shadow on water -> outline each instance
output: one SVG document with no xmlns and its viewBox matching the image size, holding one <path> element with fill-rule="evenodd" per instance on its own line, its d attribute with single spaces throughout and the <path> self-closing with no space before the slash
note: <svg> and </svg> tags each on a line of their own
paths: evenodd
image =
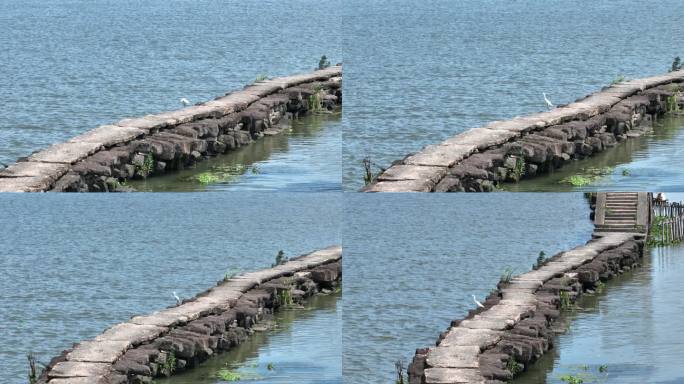
<svg viewBox="0 0 684 384">
<path fill-rule="evenodd" d="M 338 110 L 329 115 L 309 115 L 293 121 L 278 135 L 265 137 L 255 141 L 251 144 L 201 162 L 191 168 L 142 180 L 130 181 L 129 185 L 139 191 L 154 192 L 168 191 L 186 192 L 249 189 L 254 190 L 321 191 L 341 190 L 340 172 L 341 130 L 340 126 L 341 112 Z"/>
<path fill-rule="evenodd" d="M 675 246 L 648 250 L 642 267 L 626 273 L 607 283 L 602 292 L 592 295 L 586 295 L 577 301 L 577 309 L 564 315 L 557 327 L 564 332 L 555 337 L 554 349 L 530 367 L 527 372 L 510 383 L 517 384 L 547 383 L 558 384 L 571 382 L 569 376 L 582 379 L 584 383 L 683 383 L 684 379 L 679 359 L 684 352 L 684 327 L 680 319 L 684 314 L 684 307 L 678 289 L 684 269 L 684 246 Z"/>
<path fill-rule="evenodd" d="M 509 183 L 502 185 L 504 189 L 510 191 L 585 191 L 608 190 L 643 190 L 676 191 L 684 190 L 684 169 L 679 166 L 684 160 L 684 126 L 684 117 L 665 117 L 656 123 L 652 132 L 637 138 L 626 140 L 614 147 L 594 156 L 569 163 L 549 174 L 521 181 L 515 184 Z M 576 175 L 586 176 L 594 180 L 589 184 L 576 187 L 563 180 Z"/>
<path fill-rule="evenodd" d="M 242 344 L 226 352 L 211 358 L 198 367 L 167 379 L 154 380 L 158 384 L 210 384 L 227 382 L 232 380 L 222 380 L 219 375 L 220 370 L 226 370 L 240 376 L 239 382 L 279 384 L 289 383 L 334 384 L 341 383 L 341 314 L 336 310 L 341 293 L 328 295 L 312 297 L 303 309 L 291 309 L 278 312 L 275 316 L 276 328 L 270 331 L 254 333 Z"/>
</svg>

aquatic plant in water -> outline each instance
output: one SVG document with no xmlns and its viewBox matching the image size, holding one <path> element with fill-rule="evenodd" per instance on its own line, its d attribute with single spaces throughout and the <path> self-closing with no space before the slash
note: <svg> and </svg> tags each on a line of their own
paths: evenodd
<svg viewBox="0 0 684 384">
<path fill-rule="evenodd" d="M 508 283 L 511 281 L 513 273 L 513 269 L 509 266 L 505 268 L 500 278 L 500 283 Z"/>
<path fill-rule="evenodd" d="M 217 373 L 218 378 L 222 380 L 231 382 L 240 381 L 242 376 L 238 373 L 225 368 L 220 370 Z"/>
<path fill-rule="evenodd" d="M 678 56 L 673 59 L 673 62 L 671 66 L 670 72 L 677 71 L 683 69 L 684 69 L 684 67 L 682 64 L 681 58 Z"/>
<path fill-rule="evenodd" d="M 324 69 L 330 67 L 331 63 L 327 57 L 326 55 L 322 55 L 319 61 L 318 65 L 318 69 Z"/>
<path fill-rule="evenodd" d="M 198 182 L 205 185 L 219 183 L 226 183 L 235 181 L 238 177 L 246 172 L 247 168 L 244 164 L 235 164 L 233 165 L 229 165 L 212 167 L 212 169 L 193 176 L 188 177 L 186 180 L 191 181 Z"/>
<path fill-rule="evenodd" d="M 404 370 L 405 372 L 404 364 L 403 360 L 400 359 L 395 362 L 395 370 L 397 375 L 397 379 L 395 380 L 395 384 L 407 384 L 408 382 L 408 378 L 405 378 Z"/>
<path fill-rule="evenodd" d="M 625 76 L 621 75 L 619 75 L 613 79 L 611 83 L 613 85 L 621 83 L 625 81 Z"/>
<path fill-rule="evenodd" d="M 600 168 L 592 167 L 588 167 L 590 168 L 583 169 L 581 174 L 574 175 L 561 179 L 558 183 L 565 184 L 569 184 L 576 187 L 580 187 L 588 185 L 593 183 L 603 177 L 612 173 L 614 167 L 604 167 Z"/>
<path fill-rule="evenodd" d="M 256 76 L 255 81 L 256 82 L 260 82 L 264 81 L 268 79 L 268 75 L 266 74 L 260 74 Z"/>
<path fill-rule="evenodd" d="M 29 384 L 35 384 L 37 381 L 38 374 L 37 373 L 36 366 L 36 362 L 35 355 L 32 354 L 34 353 L 29 353 L 27 356 L 29 363 L 29 375 L 28 373 Z"/>
</svg>

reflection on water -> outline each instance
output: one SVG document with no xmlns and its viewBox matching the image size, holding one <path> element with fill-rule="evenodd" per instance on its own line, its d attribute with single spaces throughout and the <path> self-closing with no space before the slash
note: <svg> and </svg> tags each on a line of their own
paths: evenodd
<svg viewBox="0 0 684 384">
<path fill-rule="evenodd" d="M 581 194 L 530 194 L 526 193 L 472 194 L 345 194 L 345 224 L 343 243 L 345 248 L 343 300 L 344 332 L 343 373 L 345 383 L 387 384 L 393 382 L 395 360 L 402 359 L 408 364 L 416 348 L 433 345 L 440 332 L 444 331 L 452 320 L 463 316 L 474 307 L 471 293 L 482 299 L 494 288 L 505 268 L 509 265 L 517 274 L 529 270 L 542 249 L 549 256 L 582 243 L 590 238 L 593 227 L 589 219 L 589 206 Z"/>
<path fill-rule="evenodd" d="M 578 303 L 579 309 L 565 317 L 568 328 L 566 332 L 557 337 L 555 350 L 532 367 L 530 371 L 513 382 L 517 384 L 547 383 L 552 384 L 561 384 L 563 375 L 577 375 L 585 378 L 585 382 L 625 384 L 658 383 L 684 383 L 681 359 L 684 353 L 684 301 L 682 301 L 681 278 L 684 274 L 684 246 L 652 249 L 645 257 L 643 267 L 622 276 L 608 283 L 601 294 L 584 296 Z"/>
<path fill-rule="evenodd" d="M 341 190 L 341 139 L 340 110 L 330 115 L 310 115 L 291 121 L 291 126 L 278 135 L 265 137 L 256 141 L 251 144 L 201 162 L 191 168 L 163 175 L 151 177 L 146 180 L 130 181 L 129 185 L 140 191 L 199 191 L 238 190 L 315 191 L 330 191 Z"/>
<path fill-rule="evenodd" d="M 238 374 L 242 382 L 272 384 L 289 384 L 293 383 L 314 384 L 337 384 L 342 383 L 341 353 L 342 349 L 342 313 L 337 309 L 339 294 L 320 296 L 311 298 L 304 309 L 291 309 L 278 312 L 275 317 L 277 328 L 271 331 L 255 333 L 244 343 L 205 362 L 199 367 L 167 379 L 154 380 L 158 384 L 210 384 L 226 382 L 220 379 L 220 371 Z"/>
<path fill-rule="evenodd" d="M 665 117 L 656 123 L 652 132 L 637 138 L 626 140 L 614 147 L 591 157 L 569 163 L 549 174 L 521 181 L 516 184 L 512 183 L 504 184 L 504 189 L 512 191 L 556 191 L 609 190 L 630 191 L 639 190 L 684 191 L 684 169 L 680 166 L 684 161 L 684 117 Z M 590 184 L 580 187 L 575 187 L 563 181 L 574 175 L 581 175 L 594 180 Z"/>
</svg>

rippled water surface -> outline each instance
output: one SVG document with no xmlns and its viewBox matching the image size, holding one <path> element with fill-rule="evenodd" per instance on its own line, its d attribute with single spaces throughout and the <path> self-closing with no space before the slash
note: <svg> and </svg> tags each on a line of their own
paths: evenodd
<svg viewBox="0 0 684 384">
<path fill-rule="evenodd" d="M 665 0 L 650 4 L 646 12 L 643 2 L 635 0 L 618 0 L 609 2 L 545 0 L 516 1 L 478 0 L 449 1 L 387 0 L 349 0 L 344 2 L 345 75 L 344 184 L 346 189 L 357 190 L 363 183 L 361 160 L 368 155 L 383 168 L 428 144 L 433 144 L 459 132 L 493 121 L 544 110 L 543 91 L 556 104 L 567 103 L 607 85 L 619 75 L 635 78 L 663 73 L 670 67 L 673 57 L 681 54 L 681 37 L 684 33 L 680 0 Z"/>
<path fill-rule="evenodd" d="M 494 288 L 505 268 L 510 266 L 516 274 L 529 271 L 541 250 L 548 256 L 586 242 L 590 237 L 593 226 L 589 218 L 589 207 L 582 194 L 501 194 L 438 195 L 392 194 L 373 195 L 345 194 L 344 260 L 343 315 L 343 374 L 345 383 L 387 384 L 394 381 L 394 362 L 402 358 L 407 365 L 417 348 L 433 345 L 439 334 L 447 328 L 452 320 L 462 317 L 474 306 L 470 294 L 482 299 Z"/>
<path fill-rule="evenodd" d="M 178 99 L 185 97 L 194 102 L 205 101 L 253 82 L 258 75 L 279 76 L 310 71 L 317 66 L 320 56 L 326 54 L 334 64 L 342 60 L 340 0 L 275 0 L 230 2 L 215 0 L 88 1 L 84 0 L 32 0 L 22 1 L 0 0 L 0 78 L 0 99 L 4 105 L 0 112 L 0 163 L 10 163 L 50 144 L 62 141 L 99 125 L 112 123 L 119 119 L 181 108 Z M 339 137 L 320 135 L 307 146 L 321 145 L 320 140 L 333 140 L 339 147 Z M 304 150 L 299 155 L 310 161 Z M 339 166 L 334 175 L 339 178 Z"/>
<path fill-rule="evenodd" d="M 684 325 L 681 320 L 684 313 L 684 303 L 681 298 L 681 277 L 684 272 L 684 246 L 664 247 L 649 252 L 644 260 L 644 266 L 607 284 L 603 293 L 596 296 L 586 296 L 577 303 L 581 308 L 566 318 L 569 323 L 568 331 L 556 339 L 557 349 L 533 366 L 531 370 L 514 383 L 521 384 L 544 383 L 563 384 L 562 376 L 567 375 L 579 376 L 589 383 L 639 384 L 644 383 L 672 384 L 684 382 L 681 357 L 684 353 Z M 598 368 L 603 365 L 603 372 Z"/>
<path fill-rule="evenodd" d="M 0 311 L 0 383 L 25 384 L 27 371 L 26 354 L 33 350 L 41 362 L 46 362 L 76 341 L 94 337 L 110 325 L 127 320 L 133 315 L 150 312 L 174 304 L 173 292 L 186 299 L 212 286 L 230 269 L 251 270 L 270 266 L 280 249 L 291 257 L 340 242 L 341 199 L 335 194 L 303 194 L 243 193 L 215 194 L 133 194 L 104 196 L 86 195 L 0 195 Z M 333 370 L 339 364 L 321 359 L 322 371 Z M 270 342 L 278 351 L 280 342 L 275 338 Z"/>
<path fill-rule="evenodd" d="M 636 191 L 650 190 L 679 192 L 684 191 L 684 170 L 681 166 L 684 162 L 684 117 L 668 117 L 662 119 L 655 124 L 653 131 L 641 137 L 624 141 L 616 146 L 592 157 L 570 163 L 549 174 L 521 181 L 516 184 L 510 183 L 503 186 L 508 191 L 554 191 L 609 190 Z M 590 178 L 590 184 L 575 187 L 566 181 L 573 175 L 582 175 Z"/>
</svg>

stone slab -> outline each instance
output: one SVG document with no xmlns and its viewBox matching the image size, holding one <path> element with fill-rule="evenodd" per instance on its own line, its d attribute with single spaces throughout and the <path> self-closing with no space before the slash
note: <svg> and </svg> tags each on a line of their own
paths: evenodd
<svg viewBox="0 0 684 384">
<path fill-rule="evenodd" d="M 498 331 L 502 331 L 510 328 L 515 324 L 503 319 L 489 319 L 479 318 L 476 316 L 471 319 L 463 320 L 458 326 L 471 329 L 486 329 Z"/>
<path fill-rule="evenodd" d="M 404 163 L 408 165 L 433 166 L 444 167 L 450 167 L 472 154 L 477 149 L 476 145 L 446 144 L 440 145 L 431 145 L 427 146 L 417 153 L 405 159 Z"/>
<path fill-rule="evenodd" d="M 67 142 L 65 143 L 55 144 L 39 152 L 32 154 L 28 159 L 29 161 L 36 162 L 57 163 L 72 164 L 102 149 L 102 145 L 98 143 L 77 143 Z"/>
<path fill-rule="evenodd" d="M 48 384 L 110 384 L 105 378 L 104 376 L 97 376 L 95 377 L 84 377 L 62 378 L 56 378 L 49 381 Z"/>
<path fill-rule="evenodd" d="M 58 378 L 81 377 L 92 377 L 103 376 L 110 372 L 111 365 L 106 363 L 73 362 L 67 361 L 56 363 L 48 373 L 48 378 Z"/>
<path fill-rule="evenodd" d="M 441 145 L 471 145 L 481 151 L 488 148 L 500 145 L 516 137 L 519 137 L 521 131 L 517 131 L 512 129 L 491 128 L 474 128 L 454 136 L 444 141 Z M 527 128 L 528 124 L 515 121 L 516 124 L 524 124 Z"/>
<path fill-rule="evenodd" d="M 128 341 L 83 341 L 71 351 L 67 354 L 66 359 L 69 361 L 91 362 L 114 363 L 118 358 L 122 356 L 125 351 L 132 347 L 131 343 Z"/>
<path fill-rule="evenodd" d="M 12 178 L 0 178 L 0 192 L 42 192 L 47 190 L 51 186 L 50 179 L 43 177 L 16 177 Z"/>
<path fill-rule="evenodd" d="M 440 346 L 429 350 L 426 361 L 428 366 L 432 367 L 453 368 L 479 368 L 479 358 L 480 348 L 476 346 Z"/>
<path fill-rule="evenodd" d="M 400 181 L 386 181 L 378 182 L 365 189 L 366 192 L 430 192 L 436 183 L 429 180 L 402 180 Z"/>
<path fill-rule="evenodd" d="M 480 384 L 485 383 L 484 377 L 480 374 L 479 370 L 475 369 L 447 368 L 427 368 L 424 372 L 425 379 L 427 384 Z"/>
<path fill-rule="evenodd" d="M 105 147 L 110 147 L 117 144 L 129 142 L 145 134 L 145 131 L 132 127 L 124 127 L 113 125 L 105 125 L 96 128 L 69 140 L 69 142 L 77 143 L 81 142 L 86 143 L 97 143 Z"/>
<path fill-rule="evenodd" d="M 95 341 L 124 341 L 128 342 L 134 346 L 148 342 L 155 339 L 164 333 L 168 331 L 168 328 L 151 325 L 142 325 L 131 323 L 130 322 L 117 324 L 108 329 L 100 335 L 95 338 Z"/>
<path fill-rule="evenodd" d="M 472 329 L 461 327 L 452 327 L 438 345 L 443 346 L 476 346 L 482 350 L 491 347 L 500 341 L 502 334 L 501 332 L 484 329 Z"/>
<path fill-rule="evenodd" d="M 392 181 L 415 180 L 429 180 L 435 183 L 442 179 L 446 174 L 446 168 L 444 167 L 427 166 L 407 165 L 393 165 L 384 172 L 378 177 L 378 181 Z"/>
</svg>

